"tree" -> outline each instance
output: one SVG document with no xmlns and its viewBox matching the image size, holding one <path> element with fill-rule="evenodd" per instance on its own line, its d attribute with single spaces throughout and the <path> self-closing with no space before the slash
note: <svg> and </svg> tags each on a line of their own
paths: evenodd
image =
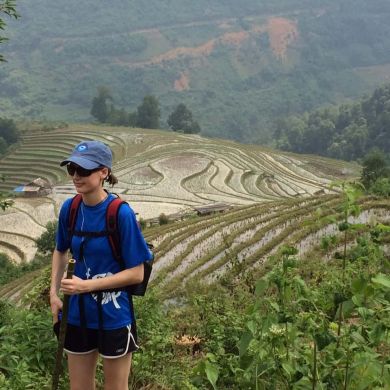
<svg viewBox="0 0 390 390">
<path fill-rule="evenodd" d="M 8 145 L 6 141 L 5 141 L 3 137 L 0 137 L 0 157 L 4 155 L 8 147 Z"/>
<path fill-rule="evenodd" d="M 103 123 L 107 123 L 108 118 L 110 113 L 110 110 L 107 104 L 107 100 L 112 101 L 112 97 L 110 92 L 108 88 L 102 86 L 98 88 L 98 96 L 93 98 L 91 112 L 90 110 L 91 115 L 95 117 L 99 122 Z"/>
<path fill-rule="evenodd" d="M 9 17 L 17 19 L 19 16 L 16 11 L 15 5 L 15 1 L 13 0 L 6 0 L 2 1 L 0 0 L 0 31 L 5 30 L 6 24 L 2 18 L 2 14 L 4 14 L 8 16 Z M 0 36 L 0 43 L 2 43 L 8 40 L 5 36 Z M 4 57 L 0 54 L 0 62 L 1 62 L 5 61 Z"/>
<path fill-rule="evenodd" d="M 11 119 L 4 118 L 0 118 L 0 137 L 1 137 L 5 140 L 8 145 L 15 143 L 18 139 L 18 135 L 17 128 L 15 122 Z"/>
<path fill-rule="evenodd" d="M 153 95 L 149 95 L 144 97 L 142 104 L 138 106 L 137 111 L 137 126 L 144 128 L 157 129 L 160 125 L 160 112 L 159 103 L 156 97 L 152 96 Z"/>
<path fill-rule="evenodd" d="M 389 174 L 389 168 L 387 167 L 387 163 L 384 155 L 381 151 L 376 149 L 372 151 L 366 155 L 363 161 L 363 168 L 362 172 L 361 181 L 368 190 L 378 179 L 382 178 L 386 178 Z"/>
<path fill-rule="evenodd" d="M 128 126 L 131 127 L 136 127 L 137 125 L 137 112 L 130 112 L 128 115 Z"/>
<path fill-rule="evenodd" d="M 191 111 L 181 102 L 176 108 L 170 115 L 168 119 L 168 125 L 175 131 L 181 130 L 185 133 L 199 133 L 201 129 L 198 122 L 194 121 Z"/>
</svg>

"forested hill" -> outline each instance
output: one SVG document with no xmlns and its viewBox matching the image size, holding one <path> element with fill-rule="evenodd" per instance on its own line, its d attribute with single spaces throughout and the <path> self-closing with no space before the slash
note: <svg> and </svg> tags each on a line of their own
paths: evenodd
<svg viewBox="0 0 390 390">
<path fill-rule="evenodd" d="M 266 142 L 271 140 L 271 129 L 276 119 L 314 109 L 325 103 L 336 103 L 372 90 L 390 75 L 390 2 L 386 0 L 259 0 L 172 0 L 166 1 L 120 0 L 102 1 L 18 0 L 17 5 L 21 19 L 9 22 L 7 32 L 10 42 L 0 46 L 9 63 L 0 66 L 0 116 L 18 117 L 24 116 L 72 121 L 90 120 L 91 102 L 98 86 L 107 86 L 111 91 L 115 106 L 132 112 L 145 95 L 153 94 L 160 100 L 164 121 L 177 104 L 183 102 L 191 109 L 204 134 L 250 142 Z"/>
<path fill-rule="evenodd" d="M 344 104 L 337 107 L 329 107 L 299 116 L 293 116 L 279 122 L 277 127 L 276 135 L 278 147 L 282 149 L 302 153 L 309 153 L 349 160 L 361 158 L 373 148 L 379 149 L 390 157 L 390 84 L 375 90 L 373 94 L 353 104 Z"/>
</svg>

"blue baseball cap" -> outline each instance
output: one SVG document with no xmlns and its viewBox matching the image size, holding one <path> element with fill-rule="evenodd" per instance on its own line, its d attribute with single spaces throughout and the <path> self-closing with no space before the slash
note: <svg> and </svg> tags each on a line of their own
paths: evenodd
<svg viewBox="0 0 390 390">
<path fill-rule="evenodd" d="M 76 145 L 69 158 L 61 162 L 59 166 L 63 166 L 71 162 L 76 164 L 81 167 L 89 170 L 97 168 L 103 166 L 112 169 L 112 153 L 110 148 L 105 144 L 99 141 L 84 141 Z"/>
</svg>

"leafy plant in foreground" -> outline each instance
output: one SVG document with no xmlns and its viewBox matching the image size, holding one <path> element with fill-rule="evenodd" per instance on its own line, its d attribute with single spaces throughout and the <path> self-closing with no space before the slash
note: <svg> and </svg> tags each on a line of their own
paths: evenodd
<svg viewBox="0 0 390 390">
<path fill-rule="evenodd" d="M 277 256 L 278 262 L 273 269 L 256 283 L 255 295 L 246 295 L 255 299 L 243 314 L 241 335 L 236 349 L 211 350 L 197 366 L 195 383 L 200 388 L 291 389 L 377 389 L 390 387 L 389 329 L 390 295 L 389 263 L 380 248 L 381 240 L 389 228 L 385 225 L 377 225 L 369 232 L 357 238 L 357 245 L 348 252 L 343 260 L 330 260 L 328 265 L 313 260 L 304 265 L 321 274 L 321 278 L 310 279 L 311 271 L 301 269 L 296 257 L 296 248 L 282 247 Z M 211 330 L 221 326 L 219 309 L 214 310 L 215 318 L 208 337 L 212 339 L 205 344 L 215 343 L 216 336 Z M 226 338 L 231 339 L 229 325 L 225 324 Z M 234 319 L 225 306 L 226 320 Z M 224 335 L 219 340 L 220 345 L 224 345 Z M 338 326 L 341 317 L 343 326 Z M 236 290 L 235 299 L 240 294 Z M 308 275 L 307 280 L 301 275 Z M 221 296 L 221 306 L 224 300 Z"/>
</svg>

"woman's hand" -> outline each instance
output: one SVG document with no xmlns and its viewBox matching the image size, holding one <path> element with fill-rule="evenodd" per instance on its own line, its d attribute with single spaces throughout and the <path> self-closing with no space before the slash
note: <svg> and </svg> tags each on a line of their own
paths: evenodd
<svg viewBox="0 0 390 390">
<path fill-rule="evenodd" d="M 51 294 L 50 297 L 50 302 L 51 310 L 53 318 L 53 324 L 57 323 L 59 320 L 58 318 L 59 312 L 62 308 L 63 304 L 59 297 L 58 298 L 57 294 Z"/>
<path fill-rule="evenodd" d="M 72 279 L 67 279 L 65 278 L 61 280 L 61 285 L 60 292 L 61 290 L 64 294 L 71 295 L 75 295 L 77 294 L 89 292 L 89 280 L 84 280 L 78 277 L 73 275 Z"/>
</svg>

